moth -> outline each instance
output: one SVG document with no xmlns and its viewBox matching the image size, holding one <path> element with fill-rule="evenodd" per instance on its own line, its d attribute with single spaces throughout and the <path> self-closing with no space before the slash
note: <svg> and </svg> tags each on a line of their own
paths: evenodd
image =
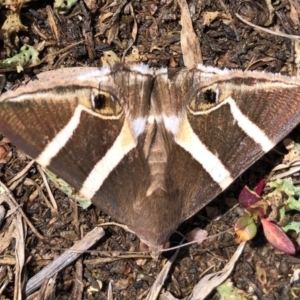
<svg viewBox="0 0 300 300">
<path fill-rule="evenodd" d="M 4 93 L 0 99 L 0 131 L 39 164 L 55 173 L 73 187 L 82 195 L 117 220 L 127 225 L 155 252 L 160 250 L 173 232 L 182 222 L 196 213 L 231 184 L 236 177 L 272 148 L 300 122 L 300 81 L 296 78 L 260 72 L 221 69 L 200 65 L 192 69 L 173 70 L 164 68 L 154 70 L 143 64 L 120 64 L 110 68 L 74 68 L 52 71 L 40 74 L 25 87 Z"/>
</svg>

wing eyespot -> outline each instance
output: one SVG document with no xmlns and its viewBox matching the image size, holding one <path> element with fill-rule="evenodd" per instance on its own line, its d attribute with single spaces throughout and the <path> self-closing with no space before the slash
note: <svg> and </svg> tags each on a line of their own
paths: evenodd
<svg viewBox="0 0 300 300">
<path fill-rule="evenodd" d="M 212 85 L 198 90 L 196 92 L 191 98 L 188 105 L 188 109 L 193 112 L 197 112 L 204 111 L 208 110 L 217 105 L 220 101 L 219 97 L 220 95 L 220 91 L 218 86 L 216 85 Z"/>
<path fill-rule="evenodd" d="M 92 110 L 100 115 L 104 117 L 110 117 L 115 118 L 120 116 L 123 114 L 123 110 L 121 105 L 115 96 L 107 92 L 99 91 L 96 93 L 92 93 L 91 96 L 91 102 Z"/>
</svg>

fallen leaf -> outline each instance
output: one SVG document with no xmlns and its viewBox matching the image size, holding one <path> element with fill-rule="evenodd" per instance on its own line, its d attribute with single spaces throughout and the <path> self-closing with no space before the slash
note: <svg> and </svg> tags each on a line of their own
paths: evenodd
<svg viewBox="0 0 300 300">
<path fill-rule="evenodd" d="M 186 238 L 189 242 L 196 241 L 199 245 L 205 240 L 208 235 L 208 232 L 198 227 L 196 228 L 195 228 L 186 234 Z"/>
</svg>

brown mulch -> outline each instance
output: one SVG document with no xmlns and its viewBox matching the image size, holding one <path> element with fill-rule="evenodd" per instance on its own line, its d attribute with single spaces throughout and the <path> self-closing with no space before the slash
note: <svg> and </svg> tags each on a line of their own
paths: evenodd
<svg viewBox="0 0 300 300">
<path fill-rule="evenodd" d="M 120 57 L 129 55 L 135 46 L 139 53 L 138 60 L 154 67 L 183 67 L 180 39 L 180 21 L 181 13 L 176 1 L 110 1 L 82 0 L 67 15 L 57 15 L 53 9 L 53 1 L 36 1 L 25 4 L 20 13 L 22 22 L 28 29 L 17 33 L 18 39 L 12 38 L 10 48 L 12 55 L 24 44 L 34 45 L 40 52 L 41 63 L 18 74 L 10 69 L 0 71 L 6 74 L 7 81 L 5 89 L 10 89 L 40 72 L 61 67 L 86 66 L 100 66 L 101 51 L 108 45 Z M 293 41 L 256 30 L 237 19 L 236 13 L 255 24 L 273 30 L 279 30 L 287 34 L 300 35 L 300 3 L 296 0 L 279 1 L 270 12 L 268 1 L 256 0 L 238 1 L 197 0 L 188 2 L 194 28 L 201 44 L 203 65 L 273 72 L 295 75 Z M 112 281 L 113 299 L 143 299 L 171 253 L 166 253 L 155 262 L 149 255 L 144 256 L 133 251 L 139 251 L 139 241 L 135 235 L 115 226 L 105 226 L 105 236 L 75 262 L 58 273 L 53 284 L 57 299 L 108 299 L 109 286 Z M 71 201 L 61 192 L 50 185 L 59 210 L 52 209 L 43 196 L 48 194 L 36 166 L 32 165 L 11 191 L 14 197 L 40 236 L 30 226 L 25 236 L 25 267 L 22 273 L 21 282 L 24 286 L 29 279 L 101 223 L 112 221 L 110 217 L 94 207 L 84 210 Z M 175 297 L 181 299 L 188 296 L 195 285 L 205 274 L 221 270 L 232 256 L 237 247 L 233 230 L 236 220 L 244 212 L 238 207 L 232 208 L 242 187 L 246 184 L 253 188 L 283 157 L 276 152 L 271 151 L 235 181 L 233 185 L 215 199 L 208 207 L 180 226 L 179 231 L 184 234 L 196 227 L 206 228 L 210 236 L 221 232 L 225 232 L 201 244 L 183 248 L 180 252 L 163 287 Z M 284 299 L 296 299 L 300 297 L 299 280 L 291 281 L 291 277 L 300 269 L 300 260 L 297 255 L 293 257 L 281 253 L 268 244 L 260 230 L 253 241 L 249 242 L 230 277 L 233 285 L 244 292 L 243 299 Z M 0 180 L 6 184 L 27 165 L 29 160 L 0 135 Z M 0 255 L 0 299 L 13 299 L 14 291 L 15 249 L 18 245 L 13 238 Z M 10 214 L 0 227 L 2 242 L 14 219 L 14 214 Z M 1 22 L 5 21 L 9 9 L 2 7 L 0 15 Z M 299 139 L 299 127 L 290 136 L 295 140 Z M 214 291 L 208 299 L 219 299 L 218 293 Z M 181 239 L 175 236 L 172 240 L 175 246 Z M 290 235 L 298 248 L 296 235 Z M 277 150 L 284 152 L 283 146 L 279 143 Z M 3 45 L 1 55 L 6 56 L 6 49 Z"/>
</svg>

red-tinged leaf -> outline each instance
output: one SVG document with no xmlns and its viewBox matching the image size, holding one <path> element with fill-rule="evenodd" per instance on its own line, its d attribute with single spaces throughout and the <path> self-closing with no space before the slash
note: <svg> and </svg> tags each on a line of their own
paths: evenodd
<svg viewBox="0 0 300 300">
<path fill-rule="evenodd" d="M 269 206 L 267 202 L 264 200 L 259 200 L 259 201 L 255 203 L 248 207 L 247 206 L 247 210 L 253 213 L 254 213 L 261 218 L 265 217 Z"/>
<path fill-rule="evenodd" d="M 266 219 L 262 218 L 261 221 L 263 228 L 263 229 L 265 236 L 271 245 L 276 248 L 287 254 L 292 255 L 294 255 L 296 251 L 295 247 L 291 240 L 288 237 L 278 226 L 271 222 Z"/>
<path fill-rule="evenodd" d="M 127 264 L 123 273 L 123 275 L 127 276 L 132 272 L 132 268 L 131 265 Z"/>
<path fill-rule="evenodd" d="M 208 234 L 208 232 L 200 228 L 197 227 L 195 228 L 186 234 L 186 238 L 189 242 L 196 241 L 199 245 L 207 238 Z"/>
<path fill-rule="evenodd" d="M 238 201 L 241 206 L 245 208 L 246 208 L 260 200 L 260 198 L 255 192 L 250 190 L 246 185 L 242 190 L 239 196 Z"/>
<path fill-rule="evenodd" d="M 255 193 L 260 196 L 265 186 L 265 180 L 260 180 L 255 190 Z"/>
<path fill-rule="evenodd" d="M 236 239 L 237 243 L 241 243 L 241 242 L 250 240 L 256 235 L 257 231 L 257 227 L 253 219 L 249 216 L 245 215 L 245 216 L 240 217 L 237 221 L 234 227 L 235 231 L 236 235 L 237 233 L 237 237 Z"/>
</svg>

